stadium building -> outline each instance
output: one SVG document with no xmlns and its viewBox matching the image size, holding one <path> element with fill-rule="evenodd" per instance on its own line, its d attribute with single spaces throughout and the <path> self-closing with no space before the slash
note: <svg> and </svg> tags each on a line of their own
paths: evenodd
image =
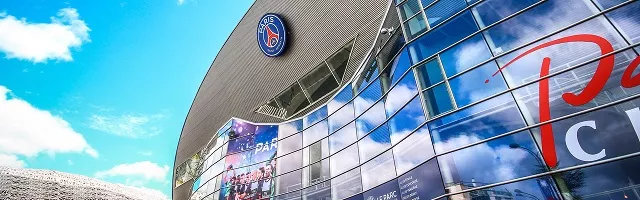
<svg viewBox="0 0 640 200">
<path fill-rule="evenodd" d="M 640 63 L 640 0 L 377 0 L 279 1 L 257 0 L 244 16 L 219 52 L 202 82 L 185 121 L 176 152 L 172 199 L 242 200 L 267 199 L 291 200 L 342 199 L 364 200 L 423 199 L 526 200 L 623 199 L 640 200 L 640 69 L 636 69 Z"/>
</svg>

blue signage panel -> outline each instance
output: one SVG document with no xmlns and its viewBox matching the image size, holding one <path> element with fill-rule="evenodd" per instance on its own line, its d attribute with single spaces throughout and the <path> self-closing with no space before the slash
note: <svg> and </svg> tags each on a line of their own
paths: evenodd
<svg viewBox="0 0 640 200">
<path fill-rule="evenodd" d="M 284 52 L 286 45 L 287 39 L 287 35 L 286 28 L 284 22 L 280 16 L 276 14 L 270 13 L 266 13 L 260 20 L 258 24 L 257 31 L 257 41 L 259 46 L 261 50 L 266 56 L 271 57 L 275 57 L 280 55 Z"/>
<path fill-rule="evenodd" d="M 363 193 L 364 200 L 400 200 L 401 196 L 400 195 L 400 190 L 398 186 L 398 183 L 396 179 L 393 180 L 388 182 L 382 185 L 376 187 Z"/>
<path fill-rule="evenodd" d="M 444 194 L 444 188 L 442 184 L 442 180 L 441 176 L 436 159 L 432 159 L 431 161 L 427 162 L 403 175 L 398 178 L 398 181 L 400 189 L 400 194 L 403 200 L 431 199 Z"/>
</svg>

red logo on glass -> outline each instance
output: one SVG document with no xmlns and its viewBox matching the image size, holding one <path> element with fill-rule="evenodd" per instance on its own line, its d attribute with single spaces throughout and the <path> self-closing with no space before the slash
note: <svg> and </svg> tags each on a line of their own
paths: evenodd
<svg viewBox="0 0 640 200">
<path fill-rule="evenodd" d="M 492 75 L 492 77 L 496 75 L 516 61 L 531 53 L 544 48 L 558 44 L 577 42 L 583 42 L 594 43 L 600 47 L 601 55 L 608 55 L 600 59 L 595 73 L 591 80 L 579 94 L 568 92 L 561 95 L 564 101 L 573 106 L 581 106 L 593 100 L 604 87 L 612 72 L 614 67 L 614 55 L 609 53 L 614 51 L 613 47 L 610 42 L 600 36 L 589 34 L 579 34 L 561 38 L 538 45 L 511 60 Z M 546 164 L 551 167 L 556 167 L 557 163 L 557 155 L 555 147 L 552 125 L 544 122 L 551 120 L 549 97 L 549 76 L 548 78 L 551 60 L 549 57 L 544 57 L 542 63 L 540 74 L 541 79 L 539 82 L 539 105 L 540 122 L 545 124 L 541 125 L 542 154 Z M 626 88 L 630 88 L 640 85 L 640 75 L 632 76 L 633 71 L 637 68 L 640 63 L 640 56 L 632 61 L 622 75 L 621 85 Z M 485 83 L 489 82 L 488 78 Z"/>
</svg>

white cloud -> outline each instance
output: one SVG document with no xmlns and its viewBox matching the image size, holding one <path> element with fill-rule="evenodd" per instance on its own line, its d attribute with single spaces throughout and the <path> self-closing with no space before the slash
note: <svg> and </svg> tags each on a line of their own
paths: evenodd
<svg viewBox="0 0 640 200">
<path fill-rule="evenodd" d="M 145 180 L 152 180 L 160 182 L 166 181 L 165 180 L 170 167 L 166 165 L 162 166 L 155 163 L 148 161 L 143 161 L 129 164 L 122 164 L 115 166 L 109 170 L 96 172 L 95 176 L 99 178 L 119 176 L 124 176 L 130 178 L 141 178 Z"/>
<path fill-rule="evenodd" d="M 184 0 L 178 0 L 177 3 L 179 5 L 180 5 L 184 4 Z"/>
<path fill-rule="evenodd" d="M 17 156 L 13 155 L 10 155 L 0 154 L 0 167 L 4 167 L 21 168 L 25 167 L 25 163 L 21 160 L 18 159 Z"/>
<path fill-rule="evenodd" d="M 27 102 L 14 96 L 6 87 L 0 85 L 0 154 L 15 155 L 21 155 L 29 157 L 35 156 L 41 153 L 45 153 L 51 155 L 58 153 L 86 153 L 94 157 L 98 157 L 98 152 L 90 146 L 81 134 L 72 129 L 68 122 L 58 116 L 54 116 L 50 112 L 36 108 Z"/>
<path fill-rule="evenodd" d="M 144 156 L 152 156 L 153 154 L 153 152 L 149 151 L 141 151 L 137 153 Z"/>
<path fill-rule="evenodd" d="M 65 8 L 58 11 L 57 16 L 51 18 L 51 23 L 32 23 L 23 18 L 19 19 L 6 13 L 0 14 L 0 31 L 0 51 L 4 52 L 8 58 L 16 58 L 31 61 L 35 63 L 44 62 L 48 60 L 56 60 L 69 61 L 73 60 L 70 51 L 71 48 L 79 48 L 82 44 L 90 41 L 89 36 L 90 29 L 83 20 L 80 20 L 77 10 L 73 8 Z"/>
<path fill-rule="evenodd" d="M 154 120 L 164 118 L 164 116 L 159 114 L 153 115 L 131 114 L 126 114 L 119 116 L 113 116 L 99 115 L 95 114 L 91 116 L 89 126 L 93 129 L 116 135 L 134 138 L 138 138 L 151 137 L 159 134 L 161 130 L 155 126 L 149 124 Z"/>
<path fill-rule="evenodd" d="M 73 161 L 69 160 L 67 160 L 68 165 L 73 165 L 74 164 Z"/>
</svg>

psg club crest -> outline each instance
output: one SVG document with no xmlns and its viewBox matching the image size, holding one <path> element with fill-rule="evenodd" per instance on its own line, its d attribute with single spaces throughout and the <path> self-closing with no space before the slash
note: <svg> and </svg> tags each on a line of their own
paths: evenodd
<svg viewBox="0 0 640 200">
<path fill-rule="evenodd" d="M 258 44 L 261 50 L 266 56 L 271 57 L 275 57 L 280 55 L 284 52 L 286 45 L 287 34 L 286 29 L 284 22 L 280 16 L 276 14 L 266 13 L 260 20 L 257 29 L 257 38 Z"/>
</svg>

